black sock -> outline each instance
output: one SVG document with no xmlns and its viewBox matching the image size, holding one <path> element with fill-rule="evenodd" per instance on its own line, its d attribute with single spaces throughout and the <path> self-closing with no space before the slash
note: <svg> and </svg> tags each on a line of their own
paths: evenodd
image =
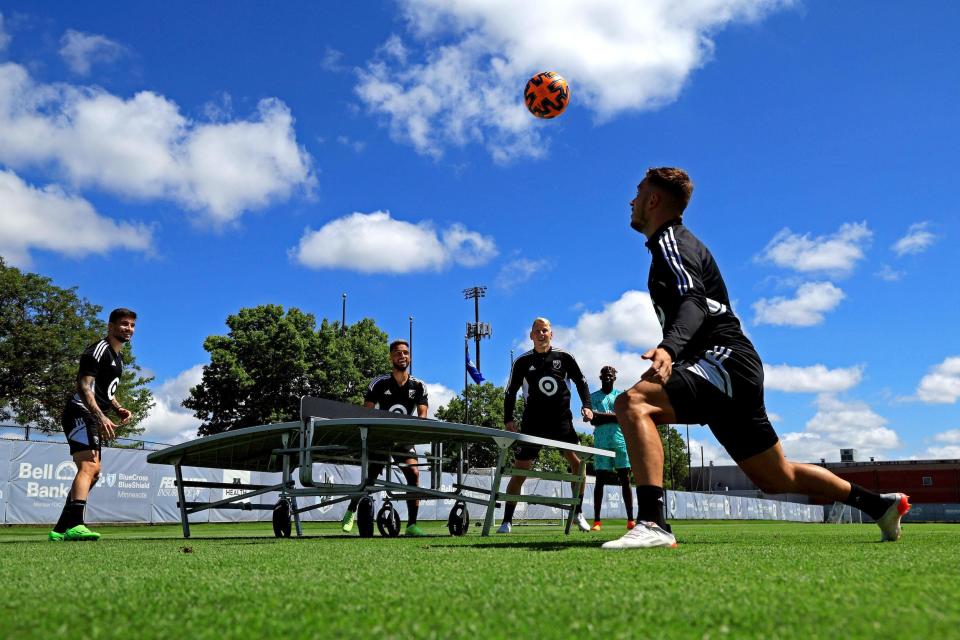
<svg viewBox="0 0 960 640">
<path fill-rule="evenodd" d="M 582 506 L 584 498 L 584 494 L 582 492 L 579 497 L 579 500 L 576 506 L 575 513 L 575 514 L 579 514 L 578 515 L 582 513 Z"/>
<path fill-rule="evenodd" d="M 664 510 L 664 491 L 662 487 L 648 485 L 636 486 L 637 500 L 637 519 L 643 521 L 652 522 L 662 527 L 665 525 Z"/>
<path fill-rule="evenodd" d="M 407 526 L 413 525 L 417 523 L 418 514 L 419 510 L 419 506 L 418 501 L 414 500 L 407 500 L 408 515 Z"/>
<path fill-rule="evenodd" d="M 861 510 L 875 520 L 880 519 L 892 503 L 887 499 L 883 498 L 880 494 L 870 491 L 859 485 L 851 483 L 851 491 L 843 503 Z"/>
<path fill-rule="evenodd" d="M 633 496 L 630 485 L 629 475 L 628 470 L 618 470 L 618 479 L 620 480 L 620 484 L 628 520 L 633 520 Z"/>
<path fill-rule="evenodd" d="M 516 508 L 516 502 L 506 502 L 504 509 L 504 514 L 502 522 L 511 522 Z"/>
<path fill-rule="evenodd" d="M 67 530 L 73 527 L 84 523 L 84 512 L 86 504 L 86 500 L 75 500 L 68 498 L 61 515 L 53 530 L 58 533 L 63 533 Z"/>
<path fill-rule="evenodd" d="M 595 522 L 600 522 L 601 518 L 601 508 L 604 495 L 603 489 L 604 485 L 602 481 L 597 481 L 595 485 L 594 494 L 594 506 Z"/>
</svg>

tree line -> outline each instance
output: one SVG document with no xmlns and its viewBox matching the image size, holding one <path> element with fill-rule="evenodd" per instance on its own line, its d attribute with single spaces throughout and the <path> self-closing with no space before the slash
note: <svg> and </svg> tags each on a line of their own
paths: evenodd
<svg viewBox="0 0 960 640">
<path fill-rule="evenodd" d="M 202 381 L 191 389 L 183 403 L 201 422 L 197 435 L 205 436 L 237 428 L 299 419 L 299 397 L 309 395 L 360 405 L 370 379 L 390 371 L 388 335 L 369 317 L 349 325 L 316 317 L 297 308 L 268 304 L 242 309 L 226 318 L 227 334 L 207 336 L 203 346 L 211 361 L 203 367 Z M 78 295 L 76 288 L 63 289 L 53 284 L 50 278 L 8 267 L 0 257 L 0 422 L 11 420 L 47 431 L 57 431 L 64 402 L 75 390 L 77 365 L 82 349 L 104 336 L 107 324 L 98 318 L 103 309 Z M 468 387 L 434 412 L 439 420 L 503 429 L 504 388 L 488 382 Z M 147 385 L 154 379 L 144 375 L 136 361 L 131 344 L 126 344 L 122 355 L 126 365 L 117 393 L 120 403 L 132 411 L 132 420 L 118 430 L 118 437 L 132 437 L 144 432 L 141 423 L 155 403 Z M 680 486 L 688 473 L 684 442 L 674 427 L 661 427 L 665 456 L 665 487 Z M 497 462 L 494 445 L 470 447 L 468 462 L 471 467 L 491 467 Z M 556 450 L 544 450 L 535 465 L 543 470 L 563 470 L 567 464 Z M 581 433 L 581 443 L 591 447 L 593 436 Z M 515 413 L 522 416 L 523 404 L 520 398 Z"/>
</svg>

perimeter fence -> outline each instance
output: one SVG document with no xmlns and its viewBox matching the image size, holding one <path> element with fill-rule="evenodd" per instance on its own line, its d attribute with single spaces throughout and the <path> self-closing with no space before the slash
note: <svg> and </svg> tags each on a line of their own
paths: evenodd
<svg viewBox="0 0 960 640">
<path fill-rule="evenodd" d="M 0 440 L 0 524 L 45 524 L 57 521 L 76 471 L 66 444 L 32 440 Z M 109 448 L 103 451 L 103 472 L 91 495 L 86 513 L 88 522 L 151 523 L 180 522 L 174 473 L 171 466 L 147 464 L 145 449 Z M 821 506 L 730 496 L 668 491 L 666 497 L 668 517 L 675 519 L 753 519 L 822 522 L 825 517 Z M 185 467 L 184 479 L 235 484 L 278 484 L 281 474 Z M 270 520 L 271 511 L 251 510 L 208 510 L 191 515 L 191 523 Z M 328 483 L 359 483 L 359 469 L 355 466 L 317 465 L 314 476 Z M 560 520 L 561 512 L 554 507 L 521 504 L 517 507 L 516 520 Z M 626 518 L 619 486 L 607 486 L 603 498 L 602 513 L 605 518 Z M 241 494 L 241 490 L 184 488 L 188 502 L 211 502 Z M 570 483 L 529 479 L 525 491 L 551 496 L 570 495 Z M 454 499 L 423 501 L 419 517 L 424 520 L 446 520 Z M 339 521 L 347 505 L 341 502 L 316 508 L 303 514 L 306 521 Z M 467 474 L 466 484 L 489 489 L 492 480 L 491 473 Z M 584 504 L 585 513 L 592 514 L 593 479 L 588 478 Z M 277 501 L 276 493 L 252 497 L 248 502 L 270 505 Z M 476 522 L 484 516 L 484 506 L 469 505 L 471 519 Z M 454 474 L 442 474 L 443 491 L 453 491 Z M 298 499 L 300 507 L 318 504 L 319 498 Z M 406 514 L 404 501 L 397 501 L 395 505 L 403 518 Z M 428 474 L 421 474 L 422 483 L 429 482 Z"/>
</svg>

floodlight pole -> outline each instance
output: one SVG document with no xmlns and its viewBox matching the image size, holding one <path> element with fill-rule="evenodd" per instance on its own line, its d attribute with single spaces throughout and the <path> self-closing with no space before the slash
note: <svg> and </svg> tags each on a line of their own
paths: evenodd
<svg viewBox="0 0 960 640">
<path fill-rule="evenodd" d="M 464 362 L 464 424 L 469 424 L 469 411 L 468 388 L 469 383 L 468 380 L 468 374 L 466 366 L 466 362 Z M 468 338 L 465 334 L 464 343 L 464 348 L 465 358 L 468 353 Z"/>
<path fill-rule="evenodd" d="M 412 375 L 413 366 L 412 362 L 413 342 L 413 322 L 414 318 L 411 314 L 409 317 L 409 341 L 408 348 L 410 353 L 410 357 L 409 372 Z"/>
<path fill-rule="evenodd" d="M 480 344 L 481 338 L 490 336 L 490 330 L 489 325 L 481 325 L 479 319 L 479 299 L 486 296 L 486 286 L 475 286 L 463 290 L 464 299 L 474 299 L 475 313 L 475 320 L 473 326 L 468 328 L 467 337 L 473 337 L 475 341 L 475 365 L 477 369 L 482 371 L 480 357 Z"/>
<path fill-rule="evenodd" d="M 345 291 L 342 295 L 342 313 L 341 330 L 341 334 L 346 334 L 346 323 L 345 319 L 346 315 L 346 306 L 347 294 Z"/>
<path fill-rule="evenodd" d="M 687 454 L 688 470 L 688 487 L 692 492 L 692 476 L 691 457 L 690 444 L 689 429 L 689 425 L 686 425 Z"/>
</svg>

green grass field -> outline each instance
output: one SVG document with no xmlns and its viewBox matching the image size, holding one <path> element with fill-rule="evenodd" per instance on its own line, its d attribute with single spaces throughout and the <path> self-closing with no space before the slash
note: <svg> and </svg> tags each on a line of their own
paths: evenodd
<svg viewBox="0 0 960 640">
<path fill-rule="evenodd" d="M 191 540 L 181 539 L 179 526 L 96 527 L 105 537 L 97 543 L 47 543 L 45 527 L 0 527 L 0 638 L 310 638 L 661 638 L 943 638 L 960 637 L 960 526 L 908 524 L 901 542 L 879 544 L 876 526 L 775 523 L 675 523 L 679 548 L 621 552 L 601 552 L 598 543 L 619 536 L 624 523 L 608 520 L 602 533 L 563 535 L 559 527 L 517 527 L 512 535 L 480 538 L 475 529 L 463 538 L 449 537 L 441 523 L 426 523 L 431 538 L 362 539 L 340 535 L 335 524 L 306 523 L 304 539 L 274 539 L 269 523 L 194 526 Z"/>
</svg>

